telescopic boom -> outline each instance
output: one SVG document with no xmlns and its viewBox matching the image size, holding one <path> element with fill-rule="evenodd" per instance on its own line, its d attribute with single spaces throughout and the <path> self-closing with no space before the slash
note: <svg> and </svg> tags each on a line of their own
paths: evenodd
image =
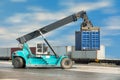
<svg viewBox="0 0 120 80">
<path fill-rule="evenodd" d="M 39 36 L 41 36 L 40 32 L 38 31 L 41 31 L 43 35 L 44 34 L 47 33 L 53 30 L 63 26 L 64 25 L 65 25 L 69 23 L 77 21 L 80 17 L 81 19 L 82 17 L 83 21 L 82 25 L 85 26 L 92 26 L 92 23 L 89 21 L 85 11 L 81 11 L 79 12 L 64 18 L 53 23 L 46 26 L 44 26 L 44 27 L 34 31 L 23 36 L 16 39 L 18 42 L 19 40 L 19 43 L 23 44 L 24 43 Z"/>
</svg>

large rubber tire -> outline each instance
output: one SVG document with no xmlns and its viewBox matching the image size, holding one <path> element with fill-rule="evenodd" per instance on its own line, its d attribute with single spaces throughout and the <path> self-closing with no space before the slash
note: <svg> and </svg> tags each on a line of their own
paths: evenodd
<svg viewBox="0 0 120 80">
<path fill-rule="evenodd" d="M 13 60 L 13 64 L 14 68 L 24 68 L 25 66 L 25 64 L 22 58 L 18 57 L 17 57 Z"/>
<path fill-rule="evenodd" d="M 63 60 L 61 62 L 61 67 L 64 69 L 68 69 L 72 67 L 73 63 L 71 59 L 67 58 L 63 58 Z"/>
</svg>

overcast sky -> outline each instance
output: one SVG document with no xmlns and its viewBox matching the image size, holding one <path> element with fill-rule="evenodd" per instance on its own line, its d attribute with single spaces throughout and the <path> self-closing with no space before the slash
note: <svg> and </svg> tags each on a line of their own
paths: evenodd
<svg viewBox="0 0 120 80">
<path fill-rule="evenodd" d="M 82 10 L 84 10 L 86 11 L 89 18 L 95 27 L 96 26 L 97 26 L 101 28 L 101 44 L 105 45 L 106 49 L 106 56 L 109 58 L 118 58 L 120 59 L 120 15 L 120 0 L 0 0 L 0 47 L 13 47 L 18 46 L 18 42 L 16 41 L 16 37 L 17 38 L 32 31 L 33 31 L 60 19 Z M 76 22 L 71 23 L 60 28 L 49 33 L 45 35 L 50 43 L 50 44 L 55 45 L 65 46 L 70 45 L 74 46 L 75 44 L 75 31 L 77 31 L 80 29 L 80 25 L 82 21 L 81 19 Z M 39 37 L 35 39 L 28 42 L 31 47 L 37 43 L 42 41 L 41 37 Z"/>
</svg>

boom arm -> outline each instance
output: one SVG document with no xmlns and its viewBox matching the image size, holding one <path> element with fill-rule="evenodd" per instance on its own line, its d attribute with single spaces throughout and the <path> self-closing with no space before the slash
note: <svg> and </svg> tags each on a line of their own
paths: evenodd
<svg viewBox="0 0 120 80">
<path fill-rule="evenodd" d="M 39 32 L 40 30 L 42 33 L 43 34 L 48 33 L 49 32 L 64 25 L 69 23 L 77 21 L 79 18 L 83 18 L 84 20 L 83 24 L 84 26 L 87 22 L 88 25 L 89 21 L 85 11 L 81 11 L 77 13 L 69 16 L 60 20 L 57 21 L 44 27 L 34 31 L 25 35 L 16 39 L 22 44 L 28 41 L 37 37 L 41 35 Z"/>
</svg>

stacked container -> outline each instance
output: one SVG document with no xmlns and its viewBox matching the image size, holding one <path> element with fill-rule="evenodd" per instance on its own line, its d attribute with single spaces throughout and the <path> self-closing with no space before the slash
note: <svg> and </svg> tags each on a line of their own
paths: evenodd
<svg viewBox="0 0 120 80">
<path fill-rule="evenodd" d="M 100 28 L 96 27 L 81 27 L 81 31 L 76 31 L 76 35 L 75 44 L 75 49 L 79 51 L 80 50 L 99 50 L 100 48 Z"/>
<path fill-rule="evenodd" d="M 10 51 L 12 50 L 9 48 L 0 48 L 0 59 L 10 59 L 11 53 Z"/>
</svg>

